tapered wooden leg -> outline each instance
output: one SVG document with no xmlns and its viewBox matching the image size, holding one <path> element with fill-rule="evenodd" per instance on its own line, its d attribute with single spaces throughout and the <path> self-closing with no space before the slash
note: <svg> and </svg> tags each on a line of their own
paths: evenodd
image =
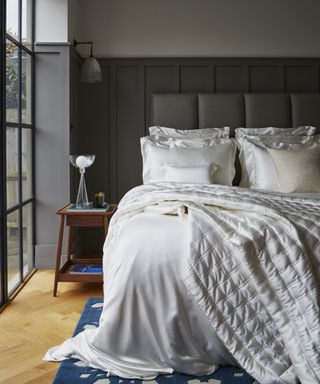
<svg viewBox="0 0 320 384">
<path fill-rule="evenodd" d="M 61 215 L 60 227 L 59 232 L 58 244 L 57 248 L 56 263 L 55 274 L 54 285 L 53 296 L 56 297 L 58 281 L 60 268 L 61 262 L 61 257 L 63 240 L 64 228 L 64 215 Z"/>
<path fill-rule="evenodd" d="M 108 217 L 105 216 L 104 219 L 104 228 L 105 236 L 107 236 L 108 231 L 109 221 Z"/>
</svg>

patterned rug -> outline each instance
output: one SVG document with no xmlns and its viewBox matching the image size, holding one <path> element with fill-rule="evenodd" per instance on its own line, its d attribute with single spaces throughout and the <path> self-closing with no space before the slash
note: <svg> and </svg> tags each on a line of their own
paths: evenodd
<svg viewBox="0 0 320 384">
<path fill-rule="evenodd" d="M 222 367 L 212 374 L 205 376 L 193 376 L 176 373 L 169 375 L 159 375 L 154 381 L 131 380 L 127 380 L 112 376 L 108 377 L 106 372 L 88 367 L 83 363 L 74 359 L 69 359 L 62 362 L 54 379 L 53 384 L 201 384 L 251 384 L 255 383 L 254 379 L 247 374 L 244 370 L 232 367 Z M 74 336 L 85 329 L 95 327 L 98 325 L 103 303 L 103 299 L 99 298 L 90 298 L 85 307 L 74 333 Z"/>
</svg>

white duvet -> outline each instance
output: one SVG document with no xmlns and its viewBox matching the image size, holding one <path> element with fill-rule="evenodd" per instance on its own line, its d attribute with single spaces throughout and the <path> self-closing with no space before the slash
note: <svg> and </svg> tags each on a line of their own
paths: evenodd
<svg viewBox="0 0 320 384">
<path fill-rule="evenodd" d="M 143 185 L 132 190 L 122 199 L 117 213 L 113 216 L 104 249 L 104 306 L 98 329 L 87 330 L 46 352 L 45 360 L 61 360 L 71 357 L 78 358 L 92 366 L 122 377 L 152 379 L 158 374 L 176 371 L 197 375 L 212 372 L 221 364 L 241 365 L 260 383 L 293 383 L 313 384 L 320 383 L 319 263 L 320 259 L 320 199 L 276 195 L 233 187 L 179 184 L 167 184 Z"/>
</svg>

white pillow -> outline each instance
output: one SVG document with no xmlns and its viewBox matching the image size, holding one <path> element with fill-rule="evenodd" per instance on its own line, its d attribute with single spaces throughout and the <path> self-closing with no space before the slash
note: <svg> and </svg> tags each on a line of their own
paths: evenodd
<svg viewBox="0 0 320 384">
<path fill-rule="evenodd" d="M 239 159 L 241 166 L 241 180 L 239 185 L 243 187 L 250 187 L 250 165 L 246 163 L 244 150 L 241 139 L 248 136 L 256 139 L 256 140 L 260 137 L 272 137 L 281 135 L 282 136 L 310 136 L 316 134 L 316 127 L 308 126 L 299 126 L 301 127 L 287 128 L 270 127 L 256 128 L 246 128 L 240 127 L 235 130 L 235 135 L 237 142 L 239 150 Z M 249 167 L 249 169 L 246 168 Z"/>
<path fill-rule="evenodd" d="M 184 130 L 165 127 L 155 126 L 151 126 L 153 127 L 149 127 L 149 131 L 150 135 L 170 136 L 175 137 L 183 137 L 181 138 L 190 137 L 199 137 L 214 138 L 212 137 L 221 138 L 229 138 L 230 131 L 230 127 L 213 128 L 209 128 L 190 130 Z"/>
<path fill-rule="evenodd" d="M 235 129 L 235 135 L 236 139 L 246 136 L 260 136 L 269 135 L 267 136 L 274 135 L 300 135 L 310 136 L 316 134 L 316 127 L 308 126 L 299 126 L 301 127 L 287 128 L 270 127 L 258 128 L 245 128 L 241 127 Z"/>
<path fill-rule="evenodd" d="M 310 136 L 280 135 L 273 135 L 275 136 L 249 137 L 243 137 L 237 140 L 238 145 L 240 149 L 240 155 L 239 155 L 243 176 L 240 184 L 241 186 L 274 191 L 280 191 L 276 171 L 272 160 L 266 148 L 277 149 L 298 149 L 304 148 L 315 149 L 320 148 L 320 135 Z"/>
<path fill-rule="evenodd" d="M 267 149 L 270 155 L 274 164 L 277 174 L 280 192 L 291 193 L 298 192 L 302 193 L 303 192 L 309 193 L 320 192 L 320 150 L 317 151 L 308 149 L 297 149 L 283 150 Z"/>
<path fill-rule="evenodd" d="M 213 163 L 218 167 L 214 175 L 214 180 L 216 184 L 232 185 L 232 181 L 234 177 L 235 173 L 234 163 L 236 150 L 236 145 L 234 139 L 210 139 L 208 144 L 206 139 L 200 140 L 177 140 L 177 146 L 174 145 L 174 141 L 170 140 L 170 146 L 163 142 L 155 140 L 154 136 L 149 136 L 141 138 L 141 149 L 143 161 L 143 180 L 144 184 L 162 181 L 166 179 L 166 166 L 184 166 L 191 164 L 211 165 Z"/>
<path fill-rule="evenodd" d="M 165 165 L 165 181 L 174 182 L 194 183 L 209 184 L 214 184 L 214 173 L 218 168 L 213 162 L 212 164 L 194 165 Z"/>
<path fill-rule="evenodd" d="M 169 136 L 149 135 L 147 137 L 150 142 L 157 146 L 175 147 L 186 148 L 195 148 L 206 147 L 221 142 L 225 142 L 226 138 L 198 137 L 175 137 Z"/>
</svg>

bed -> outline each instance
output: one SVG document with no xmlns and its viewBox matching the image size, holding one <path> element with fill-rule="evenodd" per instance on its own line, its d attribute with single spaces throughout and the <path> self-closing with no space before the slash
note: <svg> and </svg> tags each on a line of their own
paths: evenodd
<svg viewBox="0 0 320 384">
<path fill-rule="evenodd" d="M 231 171 L 220 172 L 227 157 L 218 165 L 214 162 L 205 167 L 192 164 L 200 178 L 196 183 L 188 182 L 189 170 L 181 169 L 184 164 L 172 167 L 172 157 L 165 171 L 173 179 L 157 182 L 157 174 L 143 167 L 145 184 L 128 192 L 119 204 L 119 209 L 112 219 L 109 233 L 104 246 L 104 307 L 98 328 L 88 330 L 56 347 L 51 348 L 45 356 L 45 360 L 61 360 L 71 357 L 79 358 L 91 366 L 121 377 L 151 379 L 161 373 L 169 374 L 175 371 L 196 375 L 207 374 L 216 370 L 219 365 L 242 365 L 259 383 L 320 383 L 319 271 L 320 259 L 320 194 L 318 190 L 318 139 L 315 129 L 308 127 L 308 134 L 293 132 L 294 138 L 288 133 L 278 146 L 265 148 L 279 166 L 276 170 L 284 173 L 285 183 L 278 186 L 288 190 L 265 191 L 261 179 L 258 189 L 230 185 L 234 175 Z M 319 94 L 307 95 L 270 94 L 266 95 L 205 94 L 201 95 L 153 95 L 153 121 L 155 125 L 189 129 L 229 125 L 233 136 L 235 126 L 262 127 L 268 126 L 289 127 L 310 124 L 320 126 L 320 98 Z M 302 194 L 292 189 L 292 180 L 281 167 L 289 148 L 300 151 L 301 143 L 309 149 L 300 154 L 299 162 L 314 162 L 315 179 Z M 182 140 L 179 145 L 188 146 L 189 155 L 193 149 L 196 156 L 206 145 L 227 146 L 221 152 L 221 156 L 235 155 L 235 146 L 225 137 L 213 140 L 202 137 L 194 150 L 194 141 Z M 142 140 L 142 146 L 155 146 L 158 152 L 173 144 L 165 138 L 154 143 L 147 138 Z M 211 176 L 225 185 L 200 182 Z M 183 175 L 183 181 L 175 182 L 176 175 Z M 235 179 L 237 184 L 240 178 L 239 168 Z M 306 186 L 306 179 L 301 178 L 300 183 Z M 310 151 L 316 157 L 310 160 Z"/>
</svg>

